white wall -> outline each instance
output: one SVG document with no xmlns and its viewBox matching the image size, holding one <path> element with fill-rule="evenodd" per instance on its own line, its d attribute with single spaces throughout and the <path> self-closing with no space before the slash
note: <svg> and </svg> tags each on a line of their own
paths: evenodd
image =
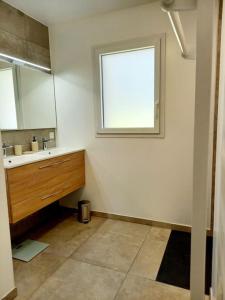
<svg viewBox="0 0 225 300">
<path fill-rule="evenodd" d="M 51 51 L 54 71 L 56 75 L 56 90 L 58 121 L 58 141 L 61 146 L 85 147 L 87 151 L 86 168 L 86 187 L 84 191 L 84 197 L 91 200 L 94 210 L 117 214 L 181 224 L 191 224 L 191 209 L 192 195 L 194 108 L 195 62 L 181 57 L 179 48 L 166 14 L 161 11 L 158 2 L 151 4 L 101 15 L 69 23 L 52 26 L 50 30 L 51 36 Z M 93 65 L 91 48 L 96 45 L 122 40 L 146 36 L 166 32 L 166 97 L 165 120 L 165 138 L 95 138 L 95 123 L 93 91 Z M 188 30 L 193 30 L 194 22 L 190 22 Z"/>
<path fill-rule="evenodd" d="M 222 37 L 221 46 L 220 76 L 219 98 L 218 119 L 217 142 L 217 151 L 216 174 L 215 206 L 214 219 L 214 233 L 213 266 L 213 270 L 212 283 L 213 293 L 214 299 L 220 300 L 224 299 L 225 295 L 225 255 L 224 257 L 225 249 L 225 18 L 225 8 L 223 5 Z"/>
<path fill-rule="evenodd" d="M 2 161 L 2 155 L 0 152 L 0 300 L 9 293 L 15 288 L 13 273 L 11 248 L 10 239 L 8 212 L 6 193 L 4 171 Z M 0 133 L 0 150 L 1 148 L 1 131 Z"/>
</svg>

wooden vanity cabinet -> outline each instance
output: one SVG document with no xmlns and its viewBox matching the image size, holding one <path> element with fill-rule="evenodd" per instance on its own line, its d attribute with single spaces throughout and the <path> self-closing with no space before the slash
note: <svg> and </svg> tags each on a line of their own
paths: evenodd
<svg viewBox="0 0 225 300">
<path fill-rule="evenodd" d="M 6 178 L 7 184 L 8 200 L 10 219 L 10 223 L 15 223 L 39 210 L 44 207 L 56 201 L 70 193 L 84 186 L 85 182 L 85 168 L 84 151 L 80 151 L 78 152 L 57 157 L 9 169 L 6 169 Z"/>
</svg>

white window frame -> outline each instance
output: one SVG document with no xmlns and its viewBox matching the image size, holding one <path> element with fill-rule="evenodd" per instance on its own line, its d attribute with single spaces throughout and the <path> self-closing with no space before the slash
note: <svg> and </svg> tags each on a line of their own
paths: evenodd
<svg viewBox="0 0 225 300">
<path fill-rule="evenodd" d="M 139 39 L 135 39 L 99 46 L 94 48 L 94 69 L 95 91 L 94 90 L 96 101 L 95 105 L 96 111 L 97 137 L 116 137 L 114 136 L 122 137 L 126 136 L 149 137 L 164 137 L 164 92 L 165 88 L 164 81 L 165 49 L 165 34 L 159 34 L 161 35 L 156 35 Z M 155 95 L 154 99 L 155 105 L 155 128 L 104 128 L 103 103 L 102 69 L 101 59 L 103 55 L 145 49 L 155 47 Z"/>
</svg>

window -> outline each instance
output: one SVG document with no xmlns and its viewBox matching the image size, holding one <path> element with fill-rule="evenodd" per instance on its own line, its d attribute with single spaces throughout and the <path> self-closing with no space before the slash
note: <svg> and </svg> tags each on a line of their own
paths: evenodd
<svg viewBox="0 0 225 300">
<path fill-rule="evenodd" d="M 161 96 L 162 82 L 162 76 L 164 36 L 157 36 L 153 38 L 116 43 L 111 45 L 95 48 L 95 56 L 97 71 L 96 90 L 97 112 L 97 133 L 101 135 L 110 134 L 128 135 L 133 134 L 161 135 L 163 130 L 163 100 Z"/>
</svg>

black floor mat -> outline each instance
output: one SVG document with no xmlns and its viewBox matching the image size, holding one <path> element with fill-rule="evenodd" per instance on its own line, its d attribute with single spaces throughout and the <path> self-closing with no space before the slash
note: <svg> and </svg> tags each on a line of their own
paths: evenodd
<svg viewBox="0 0 225 300">
<path fill-rule="evenodd" d="M 191 238 L 191 234 L 183 232 L 176 231 L 172 231 L 167 245 L 161 265 L 156 279 L 157 281 L 168 284 L 187 289 L 190 289 L 190 266 Z M 207 236 L 207 244 L 206 267 L 206 284 L 205 293 L 209 296 L 209 291 L 211 284 L 212 260 L 212 238 Z"/>
</svg>

